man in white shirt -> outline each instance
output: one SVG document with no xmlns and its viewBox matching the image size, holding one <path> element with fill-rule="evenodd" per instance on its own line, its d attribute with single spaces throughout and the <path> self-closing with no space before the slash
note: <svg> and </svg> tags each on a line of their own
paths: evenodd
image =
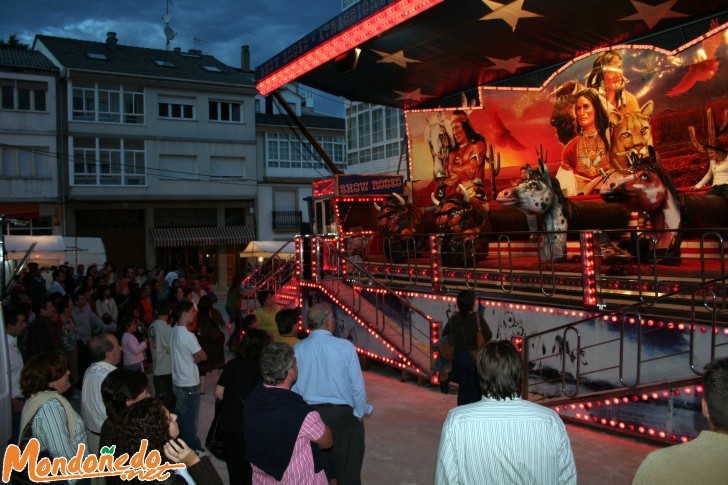
<svg viewBox="0 0 728 485">
<path fill-rule="evenodd" d="M 188 301 L 182 301 L 175 306 L 174 313 L 177 323 L 171 330 L 170 339 L 170 346 L 172 361 L 172 376 L 173 390 L 176 401 L 177 422 L 180 428 L 180 436 L 190 448 L 198 451 L 203 449 L 197 432 L 198 428 L 200 398 L 199 389 L 200 378 L 197 363 L 207 359 L 207 355 L 201 347 L 196 337 L 189 329 L 193 322 L 194 311 L 192 303 Z"/>
<path fill-rule="evenodd" d="M 85 425 L 88 439 L 89 453 L 98 453 L 100 446 L 99 440 L 101 428 L 107 417 L 106 409 L 101 396 L 101 385 L 108 374 L 112 372 L 121 361 L 121 349 L 117 339 L 112 333 L 93 337 L 89 342 L 89 354 L 94 363 L 86 370 L 83 380 L 81 402 L 81 413 Z M 104 483 L 94 479 L 91 483 Z"/>
<path fill-rule="evenodd" d="M 17 338 L 23 334 L 26 326 L 26 316 L 6 307 L 3 310 L 10 368 L 10 392 L 12 403 L 12 430 L 11 443 L 18 443 L 20 420 L 25 400 L 20 387 L 20 377 L 23 365 L 23 360 L 17 344 Z"/>
<path fill-rule="evenodd" d="M 569 438 L 563 423 L 557 414 L 549 408 L 521 399 L 519 394 L 522 371 L 521 356 L 510 341 L 494 341 L 487 344 L 479 354 L 476 363 L 483 397 L 481 401 L 455 408 L 449 412 L 443 427 L 437 459 L 434 484 L 438 485 L 488 483 L 537 484 L 549 485 L 577 483 L 577 474 Z"/>
<path fill-rule="evenodd" d="M 149 340 L 152 346 L 152 353 L 154 366 L 153 379 L 155 394 L 164 404 L 170 412 L 175 412 L 175 401 L 172 380 L 172 360 L 170 346 L 171 327 L 168 322 L 169 315 L 171 310 L 170 304 L 168 300 L 160 300 L 157 305 L 158 318 L 149 326 Z"/>
<path fill-rule="evenodd" d="M 310 307 L 307 314 L 308 325 L 311 330 L 310 336 L 295 345 L 295 353 L 298 364 L 298 378 L 292 390 L 302 396 L 307 403 L 313 406 L 320 415 L 323 421 L 332 431 L 334 438 L 334 444 L 331 450 L 325 452 L 326 474 L 329 480 L 336 480 L 344 484 L 361 484 L 361 471 L 365 450 L 365 429 L 362 421 L 366 407 L 366 389 L 357 354 L 353 344 L 347 340 L 332 336 L 337 326 L 332 307 L 326 303 L 319 303 Z"/>
</svg>

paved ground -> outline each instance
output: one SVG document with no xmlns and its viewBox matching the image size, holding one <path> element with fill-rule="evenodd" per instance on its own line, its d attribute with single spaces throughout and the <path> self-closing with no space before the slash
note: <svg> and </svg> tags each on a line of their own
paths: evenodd
<svg viewBox="0 0 728 485">
<path fill-rule="evenodd" d="M 401 382 L 397 371 L 384 366 L 372 365 L 369 371 L 364 373 L 369 402 L 374 408 L 373 414 L 365 419 L 366 435 L 366 451 L 362 475 L 363 484 L 390 485 L 432 484 L 435 464 L 441 428 L 448 411 L 455 406 L 455 396 L 441 394 L 437 388 L 418 386 L 416 381 Z M 576 461 L 580 484 L 606 484 L 610 485 L 629 484 L 637 468 L 646 455 L 659 446 L 574 425 L 567 425 Z M 200 425 L 200 435 L 203 440 L 212 418 L 214 398 L 213 391 L 218 376 L 217 372 L 208 375 L 205 393 L 202 397 Z M 224 463 L 213 458 L 220 475 L 227 482 L 227 473 Z"/>
</svg>

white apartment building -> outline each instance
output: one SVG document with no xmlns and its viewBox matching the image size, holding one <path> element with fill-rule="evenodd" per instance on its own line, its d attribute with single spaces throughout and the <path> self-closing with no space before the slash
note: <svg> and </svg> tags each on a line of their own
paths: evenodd
<svg viewBox="0 0 728 485">
<path fill-rule="evenodd" d="M 57 84 L 59 70 L 42 54 L 28 50 L 15 48 L 0 48 L 0 212 L 7 217 L 26 221 L 27 225 L 19 226 L 7 224 L 2 229 L 8 234 L 61 234 L 61 224 L 57 129 Z"/>
<path fill-rule="evenodd" d="M 309 223 L 309 212 L 306 199 L 312 195 L 312 183 L 314 179 L 331 176 L 331 172 L 320 156 L 273 97 L 257 96 L 256 101 L 256 123 L 258 134 L 258 171 L 263 175 L 258 185 L 258 203 L 261 219 L 258 225 L 258 237 L 262 240 L 288 240 Z M 313 108 L 313 96 L 311 91 L 298 85 L 289 85 L 279 90 L 284 99 L 300 119 L 304 125 L 340 170 L 346 170 L 345 156 L 346 152 L 345 121 L 341 118 L 315 112 Z"/>
<path fill-rule="evenodd" d="M 108 33 L 105 43 L 38 35 L 32 49 L 45 55 L 60 72 L 59 103 L 62 201 L 64 235 L 103 237 L 109 259 L 117 265 L 180 267 L 194 274 L 204 264 L 214 271 L 215 279 L 225 285 L 240 268 L 238 253 L 255 236 L 255 217 L 258 176 L 254 104 L 255 91 L 253 75 L 249 70 L 247 45 L 241 52 L 242 69 L 232 68 L 197 50 L 160 50 L 120 45 L 115 33 Z"/>
</svg>

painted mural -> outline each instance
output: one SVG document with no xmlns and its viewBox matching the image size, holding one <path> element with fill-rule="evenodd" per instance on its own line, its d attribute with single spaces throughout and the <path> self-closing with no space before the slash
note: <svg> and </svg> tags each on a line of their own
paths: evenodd
<svg viewBox="0 0 728 485">
<path fill-rule="evenodd" d="M 606 173 L 629 166 L 629 153 L 645 154 L 647 145 L 654 145 L 659 160 L 671 175 L 677 187 L 689 189 L 701 180 L 710 165 L 705 144 L 725 142 L 728 119 L 728 34 L 727 25 L 717 26 L 703 37 L 672 52 L 641 46 L 619 46 L 594 52 L 574 60 L 555 74 L 539 89 L 500 89 L 481 88 L 478 100 L 464 100 L 461 109 L 411 111 L 406 114 L 413 185 L 412 203 L 420 207 L 430 206 L 433 193 L 438 200 L 461 191 L 460 184 L 473 196 L 492 200 L 500 190 L 518 185 L 522 181 L 520 169 L 527 163 L 536 168 L 540 152 L 550 173 L 558 179 L 565 196 L 598 194 Z"/>
</svg>

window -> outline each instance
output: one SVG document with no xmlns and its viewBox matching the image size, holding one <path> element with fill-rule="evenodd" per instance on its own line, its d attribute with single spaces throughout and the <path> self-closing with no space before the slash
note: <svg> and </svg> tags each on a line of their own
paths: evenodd
<svg viewBox="0 0 728 485">
<path fill-rule="evenodd" d="M 46 103 L 48 88 L 48 82 L 29 81 L 8 79 L 0 79 L 0 108 L 3 109 L 23 111 L 46 111 Z"/>
<path fill-rule="evenodd" d="M 192 98 L 186 98 L 182 97 L 159 95 L 159 118 L 178 119 L 191 120 L 195 119 L 195 100 Z"/>
<path fill-rule="evenodd" d="M 266 133 L 266 162 L 268 167 L 279 168 L 323 169 L 324 165 L 320 154 L 314 150 L 310 142 L 302 140 L 297 137 L 284 134 Z M 344 166 L 345 141 L 344 137 L 317 136 L 316 140 L 337 166 Z"/>
<path fill-rule="evenodd" d="M 102 84 L 98 84 L 98 121 L 119 123 L 121 118 L 120 103 L 120 93 L 117 86 Z"/>
<path fill-rule="evenodd" d="M 124 185 L 141 186 L 146 185 L 144 140 L 136 139 L 125 140 L 123 175 L 124 177 Z"/>
<path fill-rule="evenodd" d="M 138 87 L 133 89 L 127 89 L 124 93 L 124 115 L 125 113 L 124 123 L 131 124 L 144 124 L 144 102 L 143 87 Z"/>
<path fill-rule="evenodd" d="M 356 117 L 350 117 L 349 120 L 349 125 L 347 131 L 348 149 L 351 150 L 358 148 L 357 137 L 357 131 L 358 123 Z"/>
<path fill-rule="evenodd" d="M 301 221 L 301 212 L 297 210 L 297 192 L 293 190 L 273 189 L 273 202 L 274 208 L 271 219 L 271 228 L 274 230 L 299 230 Z"/>
<path fill-rule="evenodd" d="M 194 106 L 190 105 L 173 103 L 159 103 L 159 115 L 161 118 L 178 119 L 186 119 L 190 120 L 194 119 Z"/>
<path fill-rule="evenodd" d="M 105 54 L 101 53 L 87 52 L 86 55 L 88 58 L 96 60 L 108 60 L 108 58 Z"/>
<path fill-rule="evenodd" d="M 29 225 L 27 226 L 17 226 L 10 224 L 7 225 L 8 234 L 15 235 L 53 235 L 53 229 L 52 216 L 41 216 L 36 219 L 28 219 Z"/>
<path fill-rule="evenodd" d="M 42 179 L 51 177 L 50 170 L 51 163 L 50 147 L 19 147 L 3 146 L 0 152 L 0 168 L 2 177 L 8 178 L 12 177 L 19 178 L 33 178 Z"/>
<path fill-rule="evenodd" d="M 399 156 L 400 151 L 400 147 L 399 142 L 393 142 L 395 143 L 390 143 L 386 145 L 386 156 L 388 157 L 392 157 Z"/>
<path fill-rule="evenodd" d="M 137 87 L 112 83 L 100 83 L 81 81 L 74 81 L 72 92 L 72 120 L 77 121 L 94 121 L 111 123 L 144 124 L 144 92 L 143 87 Z"/>
<path fill-rule="evenodd" d="M 172 68 L 175 67 L 174 63 L 170 61 L 156 60 L 155 59 L 154 63 L 159 66 L 162 67 L 168 67 Z"/>
<path fill-rule="evenodd" d="M 400 121 L 399 110 L 392 108 L 386 108 L 385 115 L 385 138 L 388 140 L 399 139 L 399 129 Z"/>
<path fill-rule="evenodd" d="M 115 138 L 99 138 L 99 161 L 100 185 L 121 185 L 121 139 Z"/>
<path fill-rule="evenodd" d="M 243 157 L 218 157 L 214 156 L 210 158 L 210 179 L 245 179 L 245 162 Z"/>
<path fill-rule="evenodd" d="M 352 152 L 349 154 L 348 165 L 351 166 L 355 165 L 359 163 L 359 152 Z"/>
<path fill-rule="evenodd" d="M 222 72 L 221 69 L 216 66 L 204 65 L 203 64 L 202 68 L 207 71 L 210 72 Z"/>
<path fill-rule="evenodd" d="M 196 156 L 184 155 L 159 155 L 159 180 L 198 180 L 197 167 L 197 160 Z"/>
<path fill-rule="evenodd" d="M 215 101 L 209 101 L 209 119 L 213 121 L 234 122 L 238 123 L 242 122 L 242 103 Z"/>
<path fill-rule="evenodd" d="M 359 148 L 369 147 L 371 145 L 370 132 L 371 134 L 370 113 L 368 112 L 364 112 L 357 115 L 358 121 L 358 144 Z"/>
<path fill-rule="evenodd" d="M 384 131 L 383 108 L 372 110 L 371 115 L 371 129 L 372 143 L 375 144 L 380 143 L 384 141 Z"/>
<path fill-rule="evenodd" d="M 375 161 L 381 160 L 385 158 L 385 147 L 382 145 L 378 145 L 380 146 L 372 147 L 371 154 L 371 158 L 374 162 Z"/>
<path fill-rule="evenodd" d="M 110 137 L 76 137 L 71 140 L 73 151 L 73 158 L 71 162 L 73 185 L 128 186 L 146 186 L 146 170 L 144 141 L 137 139 L 129 139 Z"/>
</svg>

